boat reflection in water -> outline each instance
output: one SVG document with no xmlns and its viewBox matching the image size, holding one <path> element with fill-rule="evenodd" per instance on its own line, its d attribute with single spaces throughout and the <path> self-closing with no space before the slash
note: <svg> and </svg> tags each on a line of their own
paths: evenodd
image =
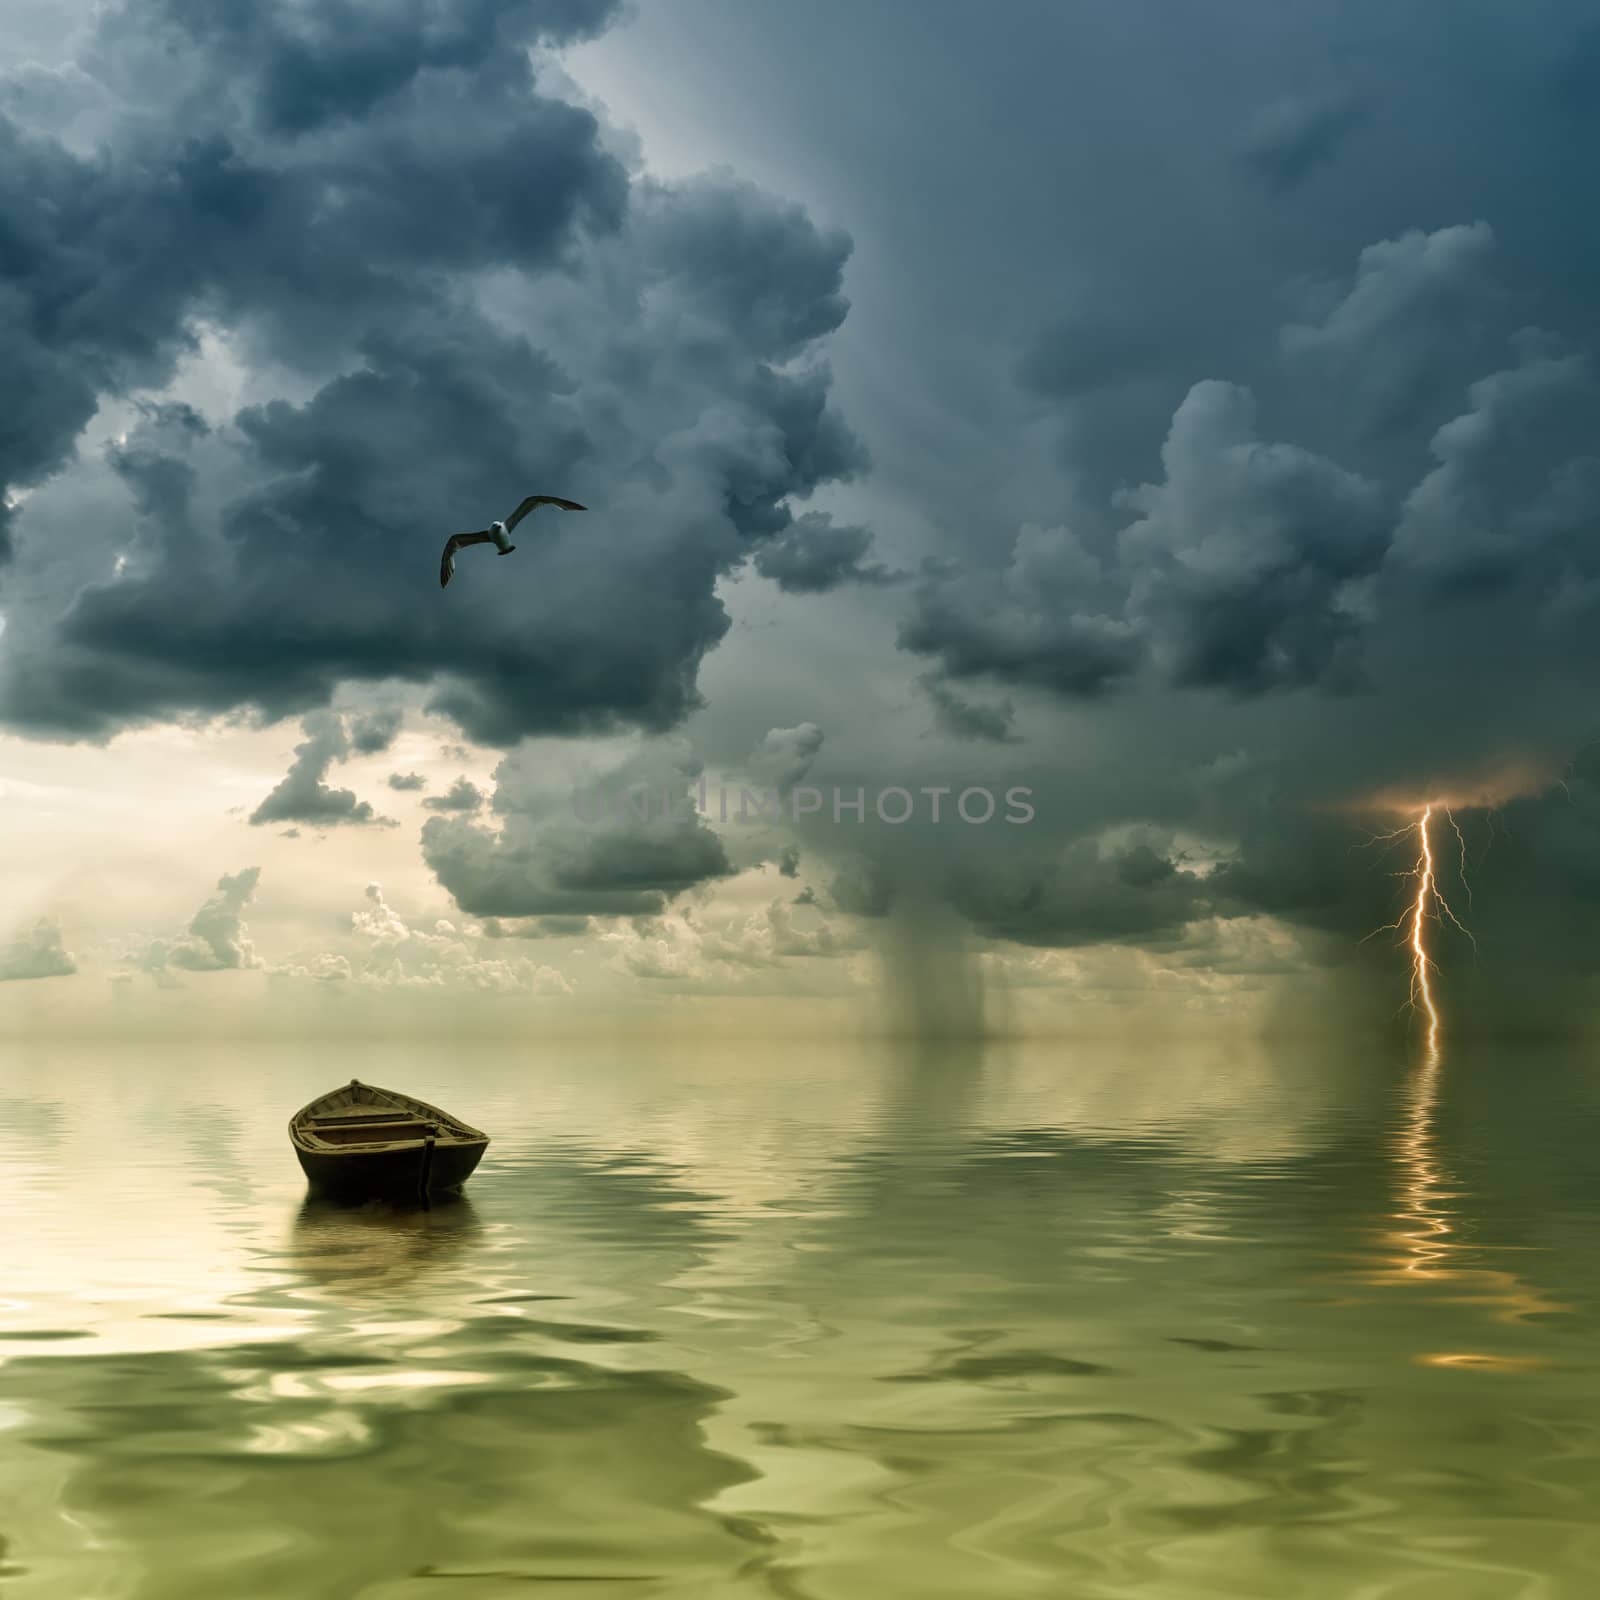
<svg viewBox="0 0 1600 1600">
<path fill-rule="evenodd" d="M 428 1205 L 393 1206 L 379 1201 L 358 1205 L 314 1195 L 306 1197 L 294 1217 L 286 1265 L 320 1287 L 380 1289 L 405 1286 L 459 1262 L 483 1236 L 483 1225 L 470 1199 L 461 1194 L 434 1195 Z"/>
</svg>

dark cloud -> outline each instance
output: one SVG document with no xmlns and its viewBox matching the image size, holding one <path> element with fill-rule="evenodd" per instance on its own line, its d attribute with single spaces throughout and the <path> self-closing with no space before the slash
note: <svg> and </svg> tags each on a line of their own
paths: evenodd
<svg viewBox="0 0 1600 1600">
<path fill-rule="evenodd" d="M 619 916 L 654 916 L 676 895 L 734 872 L 721 840 L 696 813 L 694 788 L 702 767 L 677 740 L 645 743 L 598 781 L 581 787 L 560 785 L 532 756 L 511 755 L 498 768 L 493 806 L 499 820 L 498 831 L 473 819 L 433 817 L 423 827 L 424 858 L 463 912 L 495 918 Z"/>
<path fill-rule="evenodd" d="M 778 860 L 778 869 L 781 876 L 797 879 L 800 860 L 800 852 L 794 846 L 787 846 L 780 852 Z"/>
<path fill-rule="evenodd" d="M 1131 571 L 1129 613 L 1153 644 L 1158 667 L 1177 684 L 1253 691 L 1338 681 L 1347 670 L 1342 649 L 1357 625 L 1350 603 L 1351 585 L 1376 570 L 1386 551 L 1392 514 L 1379 485 L 1294 445 L 1262 443 L 1256 435 L 1254 398 L 1235 385 L 1211 381 L 1196 386 L 1177 411 L 1162 454 L 1166 481 L 1127 492 L 1122 502 L 1141 515 L 1120 534 L 1122 558 Z"/>
<path fill-rule="evenodd" d="M 464 776 L 459 778 L 445 795 L 429 798 L 422 803 L 426 809 L 444 812 L 475 812 L 481 808 L 487 796 Z"/>
<path fill-rule="evenodd" d="M 1424 939 L 1437 968 L 1434 982 L 1451 1025 L 1461 1028 L 1562 1029 L 1591 1015 L 1600 992 L 1586 910 L 1600 881 L 1600 745 L 1581 751 L 1557 782 L 1499 803 L 1472 794 L 1436 807 L 1429 824 L 1438 885 L 1453 915 L 1435 912 L 1424 923 Z M 1421 803 L 1376 805 L 1343 816 L 1296 807 L 1262 810 L 1241 827 L 1236 852 L 1206 880 L 1209 902 L 1226 915 L 1263 914 L 1308 936 L 1298 954 L 1337 975 L 1348 996 L 1365 995 L 1378 1019 L 1405 1008 L 1413 960 L 1409 946 L 1420 844 Z"/>
<path fill-rule="evenodd" d="M 1195 386 L 1175 413 L 1162 453 L 1164 481 L 1123 491 L 1118 504 L 1137 515 L 1120 532 L 1116 564 L 1108 569 L 1068 529 L 1025 528 L 1000 579 L 942 578 L 925 583 L 901 636 L 902 648 L 938 659 L 944 679 L 985 678 L 1076 696 L 1098 695 L 1130 678 L 1146 656 L 1166 682 L 1255 693 L 1319 682 L 1347 688 L 1356 675 L 1350 646 L 1359 625 L 1355 586 L 1378 569 L 1386 553 L 1394 514 L 1378 485 L 1298 446 L 1263 443 L 1256 435 L 1254 398 L 1239 386 L 1208 381 Z M 1121 586 L 1120 615 L 1085 609 Z"/>
<path fill-rule="evenodd" d="M 116 244 L 117 229 L 137 204 L 107 173 L 75 158 L 52 139 L 32 136 L 0 114 L 0 215 L 7 216 L 6 295 L 0 305 L 0 334 L 11 382 L 30 397 L 26 407 L 12 407 L 0 436 L 0 505 L 6 490 L 37 483 L 59 467 L 95 410 L 102 391 L 164 381 L 188 336 L 180 324 L 182 291 L 150 281 Z M 8 533 L 14 518 L 9 512 L 0 524 L 0 561 L 11 555 Z M 101 265 L 122 254 L 121 267 L 103 272 Z"/>
<path fill-rule="evenodd" d="M 961 694 L 937 674 L 929 673 L 921 676 L 918 681 L 934 709 L 936 723 L 942 731 L 956 738 L 982 740 L 995 743 L 1015 743 L 1019 740 L 1014 728 L 1015 707 L 1009 699 L 992 702 L 977 701 Z"/>
<path fill-rule="evenodd" d="M 827 515 L 809 512 L 795 521 L 782 535 L 757 549 L 754 559 L 755 570 L 788 593 L 823 594 L 848 583 L 881 584 L 893 581 L 896 575 L 880 564 L 862 564 L 873 538 L 866 528 L 834 524 Z"/>
<path fill-rule="evenodd" d="M 400 730 L 403 720 L 403 713 L 399 708 L 389 707 L 350 716 L 347 721 L 347 729 L 352 752 L 360 754 L 372 754 L 381 753 L 389 749 Z"/>
<path fill-rule="evenodd" d="M 940 671 L 923 681 L 950 695 L 952 681 L 988 679 L 1083 698 L 1128 685 L 1144 670 L 1168 685 L 1258 695 L 1310 686 L 1338 693 L 1375 689 L 1371 673 L 1391 630 L 1406 630 L 1464 588 L 1495 586 L 1524 597 L 1503 619 L 1535 642 L 1555 610 L 1582 613 L 1593 601 L 1594 562 L 1584 535 L 1600 508 L 1600 459 L 1592 446 L 1600 395 L 1588 360 L 1546 335 L 1528 331 L 1514 340 L 1520 362 L 1470 385 L 1470 409 L 1436 429 L 1429 448 L 1435 464 L 1406 487 L 1386 484 L 1303 447 L 1261 439 L 1255 397 L 1243 387 L 1212 380 L 1196 385 L 1175 411 L 1161 452 L 1162 480 L 1121 491 L 1115 501 L 1125 520 L 1106 559 L 1068 529 L 1024 528 L 1003 571 L 941 570 L 923 582 L 900 636 L 903 649 L 936 659 Z M 1297 356 L 1336 341 L 1329 331 L 1350 322 L 1351 349 L 1386 346 L 1384 290 L 1368 313 L 1344 317 L 1360 288 L 1315 329 L 1303 329 Z M 1364 273 L 1374 283 L 1400 260 L 1418 264 L 1437 237 L 1413 241 Z M 1444 252 L 1478 249 L 1474 230 L 1456 230 L 1462 239 Z M 1449 647 L 1470 650 L 1470 635 Z"/>
<path fill-rule="evenodd" d="M 301 723 L 308 739 L 296 747 L 295 759 L 283 780 L 259 804 L 248 820 L 255 826 L 275 822 L 300 822 L 319 827 L 338 825 L 364 825 L 393 826 L 392 822 L 376 813 L 370 802 L 359 800 L 353 791 L 333 788 L 324 781 L 331 765 L 348 757 L 354 747 L 344 719 L 329 710 L 308 713 Z"/>
<path fill-rule="evenodd" d="M 1557 784 L 1542 793 L 1514 798 L 1493 814 L 1471 810 L 1455 813 L 1466 839 L 1460 851 L 1453 833 L 1435 825 L 1442 844 L 1442 882 L 1471 939 L 1445 922 L 1430 932 L 1430 943 L 1441 963 L 1443 996 L 1449 1012 L 1470 1026 L 1513 1026 L 1536 1032 L 1588 1021 L 1600 999 L 1600 965 L 1596 962 L 1591 911 L 1600 889 L 1600 744 L 1582 749 Z M 1389 849 L 1390 867 L 1404 867 L 1407 842 Z M 1389 972 L 1404 954 L 1385 947 Z"/>
<path fill-rule="evenodd" d="M 1269 918 L 1331 962 L 1388 913 L 1395 882 L 1342 805 L 1387 787 L 1420 798 L 1515 749 L 1548 759 L 1588 734 L 1599 659 L 1595 351 L 1600 338 L 1600 214 L 1592 204 L 1596 33 L 1577 0 L 1472 14 L 1388 7 L 1035 7 L 1009 27 L 943 0 L 905 19 L 838 0 L 765 11 L 758 26 L 729 30 L 712 0 L 641 13 L 601 45 L 672 85 L 705 144 L 801 177 L 862 243 L 725 175 L 665 184 L 626 170 L 607 129 L 557 96 L 522 47 L 603 28 L 604 5 L 361 6 L 320 1 L 297 10 L 155 5 L 108 12 L 69 73 L 0 94 L 0 214 L 11 220 L 0 330 L 29 407 L 0 431 L 0 476 L 37 492 L 10 510 L 0 714 L 43 736 L 106 737 L 137 720 L 209 712 L 304 715 L 351 682 L 416 684 L 473 739 L 667 729 L 700 706 L 701 663 L 729 632 L 717 582 L 747 568 L 803 592 L 867 583 L 850 607 L 804 606 L 818 649 L 817 697 L 730 719 L 716 764 L 733 771 L 775 716 L 829 728 L 828 760 L 870 786 L 905 752 L 862 694 L 851 609 L 890 613 L 942 733 L 1058 784 L 1033 827 L 879 848 L 819 827 L 801 842 L 839 907 L 912 931 L 908 885 L 960 911 L 959 934 L 1041 945 L 1121 941 L 1192 961 L 1227 922 Z M 503 768 L 494 817 L 430 818 L 427 858 L 463 906 L 535 927 L 544 915 L 652 915 L 727 865 L 700 829 L 585 831 L 522 756 Z M 199 425 L 155 408 L 53 480 L 96 407 L 162 384 L 204 326 L 221 330 L 263 402 Z M 1582 782 L 1508 807 L 1532 882 L 1482 882 L 1536 910 L 1584 877 Z M 446 597 L 429 585 L 442 534 L 501 514 L 530 489 L 576 495 L 591 512 L 534 525 L 514 558 L 467 561 Z M 909 594 L 883 586 L 856 509 L 793 516 L 814 490 L 867 475 L 869 454 L 836 412 L 822 341 L 873 447 L 862 500 L 900 548 L 937 554 Z M 1530 974 L 1549 936 L 1584 940 L 1556 914 L 1505 930 Z M 914 716 L 908 740 L 949 752 Z"/>
<path fill-rule="evenodd" d="M 569 43 L 599 32 L 617 15 L 618 0 L 540 0 L 495 4 L 474 0 L 462 5 L 429 0 L 402 10 L 356 0 L 321 5 L 295 20 L 273 9 L 240 4 L 204 5 L 192 0 L 166 0 L 143 15 L 168 25 L 185 44 L 202 49 L 231 76 L 242 77 L 253 89 L 254 122 L 267 135 L 298 136 L 329 125 L 368 116 L 427 72 L 477 74 L 494 65 L 494 57 L 531 46 Z"/>
<path fill-rule="evenodd" d="M 829 895 L 837 909 L 852 915 L 870 918 L 886 917 L 894 904 L 892 875 L 883 862 L 872 857 L 858 855 L 845 858 L 828 886 Z"/>
<path fill-rule="evenodd" d="M 919 585 L 912 612 L 899 630 L 901 649 L 936 659 L 945 679 L 989 678 L 1002 683 L 1025 685 L 1068 696 L 1102 695 L 1137 671 L 1143 654 L 1143 642 L 1128 620 L 1091 607 L 1102 584 L 1102 566 L 1067 530 L 1027 528 L 1018 539 L 1013 563 L 999 576 L 970 572 L 935 572 Z"/>
<path fill-rule="evenodd" d="M 1497 279 L 1494 232 L 1484 221 L 1425 230 L 1415 228 L 1362 249 L 1350 284 L 1337 284 L 1331 304 L 1312 304 L 1310 318 L 1285 325 L 1277 336 L 1291 385 L 1320 386 L 1338 398 L 1347 419 L 1345 447 L 1365 451 L 1383 470 L 1402 473 L 1413 467 L 1415 455 L 1395 447 L 1396 441 L 1410 447 L 1458 403 L 1463 387 L 1506 356 L 1507 318 L 1515 313 L 1514 301 Z"/>
<path fill-rule="evenodd" d="M 520 258 L 550 256 L 580 209 L 616 218 L 624 180 L 594 146 L 592 119 L 573 109 L 528 95 L 517 105 L 518 72 L 470 73 L 493 59 L 512 61 L 516 45 L 586 33 L 603 24 L 611 6 L 473 6 L 448 19 L 433 5 L 394 10 L 332 3 L 302 9 L 294 27 L 281 9 L 148 2 L 118 6 L 99 18 L 76 68 L 127 111 L 90 159 L 0 116 L 0 212 L 22 221 L 9 240 L 3 333 L 13 379 L 26 387 L 32 401 L 0 438 L 0 487 L 32 484 L 59 467 L 102 396 L 163 383 L 193 339 L 189 318 L 198 311 L 269 317 L 298 336 L 334 330 L 332 312 L 380 314 L 407 296 L 396 279 L 425 256 L 448 258 L 452 243 Z M 420 107 L 444 112 L 457 140 L 421 135 Z M 340 122 L 343 136 L 299 138 L 319 122 Z M 360 132 L 348 120 L 367 111 L 375 120 Z M 256 112 L 242 127 L 234 119 L 241 104 Z"/>
<path fill-rule="evenodd" d="M 1492 589 L 1504 593 L 1536 583 L 1549 598 L 1563 595 L 1587 607 L 1582 587 L 1593 582 L 1600 560 L 1592 542 L 1600 519 L 1600 388 L 1588 359 L 1533 334 L 1524 341 L 1520 365 L 1485 377 L 1470 386 L 1468 409 L 1439 429 L 1430 444 L 1435 464 L 1407 497 L 1393 548 L 1395 566 L 1422 576 L 1431 590 Z"/>
<path fill-rule="evenodd" d="M 424 776 L 415 772 L 407 773 L 396 772 L 389 775 L 387 781 L 390 788 L 400 792 L 419 791 L 426 788 L 427 780 Z"/>
<path fill-rule="evenodd" d="M 1156 947 L 1177 940 L 1188 924 L 1219 913 L 1238 914 L 1239 905 L 1220 896 L 1209 875 L 1188 866 L 1169 838 L 1144 830 L 1150 838 L 1082 838 L 1065 843 L 1055 836 L 1008 840 L 987 848 L 953 848 L 948 851 L 891 848 L 878 855 L 847 863 L 829 887 L 837 908 L 862 916 L 893 918 L 900 943 L 920 943 L 927 937 L 917 926 L 953 909 L 971 929 L 984 937 L 1026 945 L 1066 947 L 1125 943 Z"/>
<path fill-rule="evenodd" d="M 667 191 L 655 191 L 645 214 L 651 256 L 682 308 L 777 363 L 788 360 L 843 322 L 849 305 L 842 291 L 842 265 L 852 247 L 849 235 L 838 229 L 818 230 L 800 206 L 777 204 L 753 186 L 722 175 L 696 178 L 680 186 L 670 204 L 659 203 Z M 781 279 L 772 275 L 773 264 L 782 261 L 786 269 Z"/>
<path fill-rule="evenodd" d="M 967 847 L 856 859 L 860 836 L 806 835 L 807 859 L 834 865 L 840 906 L 882 914 L 904 883 L 933 880 L 981 933 L 1070 946 L 1110 939 L 1227 963 L 1227 925 L 1267 917 L 1294 935 L 1303 956 L 1392 976 L 1392 953 L 1361 936 L 1393 915 L 1395 857 L 1361 848 L 1367 830 L 1403 825 L 1456 775 L 1522 753 L 1562 755 L 1591 730 L 1596 637 L 1594 352 L 1600 339 L 1600 229 L 1585 152 L 1599 129 L 1594 20 L 1573 0 L 1525 14 L 1479 12 L 1440 62 L 1441 12 L 1369 5 L 1202 14 L 1177 4 L 1042 9 L 997 34 L 972 11 L 935 0 L 912 47 L 896 20 L 826 0 L 729 39 L 713 63 L 689 43 L 713 0 L 686 0 L 670 23 L 646 16 L 605 48 L 674 75 L 708 140 L 738 138 L 778 171 L 797 148 L 839 217 L 861 219 L 860 306 L 835 342 L 840 368 L 871 400 L 874 487 L 908 526 L 925 525 L 940 556 L 911 596 L 899 641 L 956 714 L 939 731 L 974 732 L 956 709 L 1015 699 L 1040 741 L 1014 752 L 1057 783 L 1036 824 Z M 820 118 L 813 93 L 757 70 L 772 55 L 826 67 L 835 96 Z M 1530 849 L 1530 906 L 1583 871 Z M 824 702 L 831 766 L 872 737 Z M 1561 791 L 1505 809 L 1542 835 Z M 1404 795 L 1386 814 L 1336 809 L 1382 789 Z M 882 742 L 861 757 L 850 781 L 884 779 Z M 1521 931 L 1529 971 L 1547 946 L 1536 916 Z M 892 101 L 869 91 L 894 76 Z"/>
<path fill-rule="evenodd" d="M 102 397 L 167 380 L 199 314 L 229 329 L 240 352 L 302 369 L 301 398 L 246 407 L 216 438 L 145 420 L 111 461 L 138 515 L 131 542 L 114 496 L 94 509 L 103 561 L 70 575 L 51 570 L 29 533 L 9 584 L 0 716 L 39 735 L 101 738 L 139 720 L 246 708 L 271 719 L 325 705 L 343 682 L 401 680 L 433 685 L 432 705 L 479 741 L 509 745 L 526 733 L 669 727 L 697 704 L 697 668 L 729 626 L 714 584 L 792 523 L 787 500 L 862 469 L 865 451 L 829 404 L 830 378 L 811 348 L 842 321 L 848 237 L 732 178 L 630 182 L 589 112 L 541 93 L 525 49 L 602 29 L 615 8 L 576 1 L 373 9 L 323 0 L 299 12 L 150 2 L 105 13 L 79 63 L 124 105 L 92 159 L 4 123 L 4 211 L 33 219 L 18 249 L 16 363 L 34 402 L 0 445 L 0 479 L 26 485 L 56 468 Z M 429 581 L 445 534 L 504 513 L 529 489 L 577 495 L 594 508 L 584 526 L 532 529 L 512 567 L 467 566 L 447 596 Z"/>
</svg>

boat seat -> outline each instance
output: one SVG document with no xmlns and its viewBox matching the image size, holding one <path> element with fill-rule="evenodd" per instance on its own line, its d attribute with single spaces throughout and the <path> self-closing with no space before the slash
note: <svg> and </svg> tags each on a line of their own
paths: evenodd
<svg viewBox="0 0 1600 1600">
<path fill-rule="evenodd" d="M 347 1110 L 314 1116 L 308 1120 L 315 1127 L 368 1125 L 372 1123 L 397 1122 L 415 1120 L 414 1113 L 398 1109 L 376 1108 L 359 1110 L 352 1108 Z"/>
<path fill-rule="evenodd" d="M 360 1122 L 337 1124 L 312 1123 L 309 1129 L 318 1139 L 335 1144 L 384 1143 L 399 1140 L 421 1139 L 431 1132 L 441 1132 L 435 1124 L 411 1118 L 400 1120 L 364 1119 Z"/>
</svg>

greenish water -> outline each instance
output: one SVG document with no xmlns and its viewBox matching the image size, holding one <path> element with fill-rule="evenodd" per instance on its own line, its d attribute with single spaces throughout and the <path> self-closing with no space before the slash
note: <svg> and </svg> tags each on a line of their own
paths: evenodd
<svg viewBox="0 0 1600 1600">
<path fill-rule="evenodd" d="M 1482 1046 L 1431 1064 L 1365 1051 L 1196 1044 L 914 1048 L 517 1049 L 446 1041 L 431 1045 L 106 1050 L 0 1045 L 0 1168 L 9 1189 L 0 1248 L 0 1592 L 9 1600 L 489 1600 L 490 1596 L 955 1597 L 1540 1600 L 1600 1593 L 1600 1070 L 1576 1051 Z M 307 1204 L 283 1127 L 296 1105 L 354 1073 L 444 1103 L 495 1138 L 465 1201 L 406 1216 Z"/>
</svg>

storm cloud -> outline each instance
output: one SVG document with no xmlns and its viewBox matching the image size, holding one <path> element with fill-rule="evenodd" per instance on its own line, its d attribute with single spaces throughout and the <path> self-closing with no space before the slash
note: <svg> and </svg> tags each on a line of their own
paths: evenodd
<svg viewBox="0 0 1600 1600">
<path fill-rule="evenodd" d="M 754 564 L 756 571 L 789 593 L 808 594 L 826 593 L 847 583 L 883 584 L 895 578 L 883 565 L 863 561 L 873 541 L 869 529 L 835 524 L 822 513 L 805 513 L 780 536 L 756 550 Z"/>
<path fill-rule="evenodd" d="M 696 812 L 694 787 L 702 766 L 681 740 L 647 741 L 611 769 L 582 784 L 550 775 L 532 755 L 510 755 L 497 770 L 492 806 L 499 828 L 464 817 L 434 816 L 423 826 L 423 857 L 462 912 L 498 919 L 658 915 L 673 897 L 734 872 L 721 839 Z"/>
<path fill-rule="evenodd" d="M 824 786 L 1031 785 L 1038 816 L 1025 827 L 880 826 L 824 815 L 772 824 L 748 853 L 811 882 L 797 897 L 877 931 L 899 989 L 966 996 L 939 1026 L 970 1023 L 978 957 L 1121 946 L 1171 970 L 1253 973 L 1288 963 L 1391 983 L 1394 954 L 1367 933 L 1393 919 L 1421 805 L 1448 797 L 1465 836 L 1484 970 L 1466 945 L 1441 945 L 1442 981 L 1490 1011 L 1588 1005 L 1592 705 L 1600 663 L 1600 229 L 1587 153 L 1600 133 L 1593 20 L 1575 0 L 1525 10 L 1417 5 L 1030 8 L 1001 26 L 968 6 L 865 8 L 838 0 L 733 15 L 715 0 L 621 14 L 608 3 L 200 6 L 143 0 L 100 13 L 66 61 L 0 83 L 0 214 L 8 218 L 0 328 L 29 404 L 1 435 L 1 719 L 36 738 L 107 740 L 137 724 L 198 717 L 326 718 L 350 699 L 435 713 L 503 755 L 486 808 L 460 786 L 428 802 L 423 861 L 486 938 L 606 937 L 625 970 L 658 979 L 772 958 L 779 923 L 709 937 L 696 909 L 747 860 L 704 819 L 578 818 L 573 791 L 633 784 L 686 801 L 702 771 Z M 509 560 L 482 551 L 442 595 L 432 579 L 443 537 L 502 516 L 528 491 L 575 496 L 589 513 L 530 521 Z M 285 821 L 371 808 L 326 780 L 341 750 L 332 723 L 310 720 L 294 768 L 264 804 Z M 363 753 L 399 735 L 382 717 L 341 737 Z"/>
<path fill-rule="evenodd" d="M 714 583 L 793 522 L 787 500 L 861 470 L 865 451 L 829 402 L 829 374 L 811 348 L 842 322 L 848 236 L 730 176 L 664 184 L 627 172 L 589 111 L 543 93 L 525 46 L 566 42 L 606 25 L 613 7 L 576 1 L 352 13 L 329 0 L 290 20 L 279 7 L 207 9 L 133 0 L 97 18 L 77 65 L 104 90 L 102 145 L 92 157 L 4 120 L 6 213 L 30 218 L 8 300 L 32 405 L 0 457 L 5 483 L 27 486 L 50 475 L 105 397 L 168 383 L 204 321 L 246 359 L 269 358 L 291 373 L 294 394 L 189 426 L 146 415 L 108 452 L 110 475 L 75 481 L 73 516 L 102 542 L 68 573 L 49 561 L 50 494 L 10 514 L 20 551 L 5 579 L 0 718 L 42 736 L 102 738 L 139 721 L 244 708 L 271 719 L 324 706 L 343 682 L 397 680 L 431 686 L 431 704 L 479 741 L 509 745 L 526 733 L 672 725 L 697 703 L 698 664 L 729 626 Z M 503 515 L 529 490 L 577 495 L 593 508 L 584 528 L 531 528 L 513 568 L 468 567 L 446 597 L 429 581 L 446 534 Z"/>
</svg>

